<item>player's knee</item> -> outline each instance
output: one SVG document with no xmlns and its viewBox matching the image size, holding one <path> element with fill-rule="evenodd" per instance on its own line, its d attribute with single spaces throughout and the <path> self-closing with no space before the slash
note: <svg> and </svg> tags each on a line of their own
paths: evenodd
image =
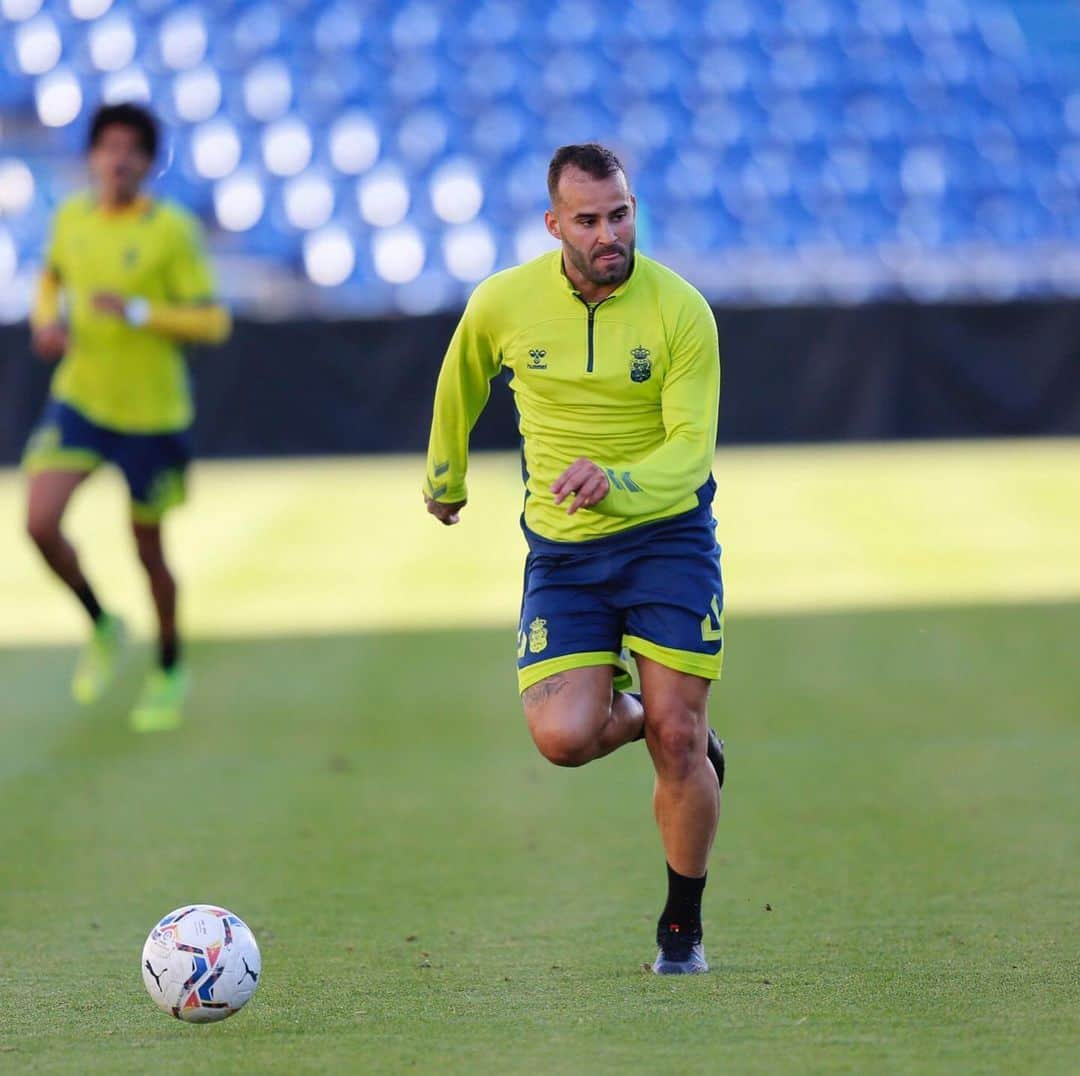
<svg viewBox="0 0 1080 1076">
<path fill-rule="evenodd" d="M 536 747 L 546 759 L 556 765 L 566 767 L 578 767 L 592 760 L 596 754 L 594 738 L 577 725 L 558 722 L 530 721 L 530 731 Z"/>
<path fill-rule="evenodd" d="M 658 769 L 675 780 L 685 780 L 704 757 L 705 743 L 705 725 L 703 716 L 688 707 L 675 706 L 657 713 L 648 713 L 650 749 Z"/>
</svg>

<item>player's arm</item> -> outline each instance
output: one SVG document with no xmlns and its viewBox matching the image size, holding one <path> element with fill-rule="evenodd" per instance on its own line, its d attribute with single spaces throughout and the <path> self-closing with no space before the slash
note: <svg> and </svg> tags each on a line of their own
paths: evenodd
<svg viewBox="0 0 1080 1076">
<path fill-rule="evenodd" d="M 116 293 L 98 292 L 92 298 L 96 310 L 125 320 L 128 324 L 164 335 L 183 343 L 219 344 L 225 341 L 231 333 L 231 317 L 227 307 L 211 300 L 191 302 L 169 302 L 151 301 L 140 297 L 126 298 Z"/>
<path fill-rule="evenodd" d="M 635 462 L 596 460 L 609 484 L 607 493 L 589 507 L 600 514 L 631 518 L 665 510 L 691 494 L 707 480 L 715 454 L 720 382 L 719 348 L 715 319 L 702 298 L 681 318 L 672 343 L 672 361 L 662 390 L 661 405 L 665 436 L 664 444 L 644 459 Z"/>
<path fill-rule="evenodd" d="M 100 292 L 92 296 L 95 309 L 122 319 L 132 326 L 161 334 L 182 343 L 201 344 L 220 344 L 230 336 L 232 324 L 228 308 L 216 300 L 214 275 L 204 248 L 201 230 L 196 220 L 185 214 L 177 217 L 175 229 L 170 232 L 169 253 L 164 266 L 167 299 L 149 299 L 138 296 L 122 296 L 116 293 Z"/>
<path fill-rule="evenodd" d="M 424 496 L 428 511 L 446 525 L 456 523 L 467 498 L 466 476 L 470 433 L 489 398 L 491 380 L 498 371 L 501 361 L 484 308 L 482 289 L 478 289 L 470 300 L 447 349 L 437 382 L 428 452 Z"/>
<path fill-rule="evenodd" d="M 30 317 L 33 350 L 42 358 L 51 362 L 63 356 L 68 344 L 67 332 L 62 320 L 60 307 L 61 283 L 59 273 L 52 267 L 43 270 L 39 277 Z"/>
<path fill-rule="evenodd" d="M 30 316 L 33 349 L 42 358 L 48 361 L 55 361 L 62 357 L 68 347 L 68 336 L 61 308 L 61 300 L 63 285 L 62 261 L 67 214 L 66 207 L 61 207 L 52 220 L 48 242 L 44 255 L 44 267 L 39 277 Z"/>
</svg>

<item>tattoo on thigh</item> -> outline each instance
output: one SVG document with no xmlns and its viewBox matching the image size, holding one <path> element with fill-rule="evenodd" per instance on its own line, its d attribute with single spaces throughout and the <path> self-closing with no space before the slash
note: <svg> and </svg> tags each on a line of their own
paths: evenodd
<svg viewBox="0 0 1080 1076">
<path fill-rule="evenodd" d="M 522 701 L 527 705 L 533 705 L 543 702 L 562 691 L 569 684 L 566 675 L 556 674 L 541 681 L 525 689 L 522 695 Z"/>
</svg>

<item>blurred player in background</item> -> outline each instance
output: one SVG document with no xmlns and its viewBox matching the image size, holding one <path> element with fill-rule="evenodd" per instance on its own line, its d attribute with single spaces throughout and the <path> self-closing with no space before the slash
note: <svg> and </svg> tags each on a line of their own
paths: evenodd
<svg viewBox="0 0 1080 1076">
<path fill-rule="evenodd" d="M 656 973 L 679 974 L 708 971 L 702 944 L 701 899 L 718 818 L 724 771 L 723 744 L 707 725 L 707 698 L 722 663 L 722 583 L 711 508 L 720 372 L 716 324 L 704 297 L 676 274 L 635 251 L 635 201 L 618 158 L 600 145 L 561 147 L 549 165 L 547 226 L 562 248 L 489 278 L 475 290 L 448 349 L 436 391 L 425 494 L 428 511 L 445 524 L 457 523 L 465 502 L 469 434 L 488 398 L 490 381 L 501 368 L 508 372 L 519 415 L 526 494 L 523 525 L 529 548 L 518 642 L 519 687 L 532 738 L 543 755 L 558 765 L 579 766 L 644 737 L 656 771 L 654 807 L 668 863 L 668 900 L 658 922 Z M 627 649 L 635 655 L 642 694 L 631 693 Z"/>
<path fill-rule="evenodd" d="M 42 417 L 27 446 L 23 463 L 29 475 L 28 532 L 51 568 L 78 598 L 92 621 L 92 634 L 79 659 L 72 684 L 74 698 L 85 704 L 100 698 L 114 678 L 124 641 L 122 619 L 105 609 L 83 573 L 76 552 L 60 530 L 64 512 L 75 489 L 103 462 L 121 469 L 131 493 L 133 530 L 138 556 L 147 573 L 159 625 L 159 663 L 150 673 L 130 720 L 142 732 L 178 725 L 189 685 L 177 628 L 177 587 L 164 555 L 162 517 L 185 498 L 185 472 L 191 456 L 192 401 L 182 344 L 223 342 L 230 332 L 230 315 L 215 299 L 215 287 L 196 220 L 180 207 L 152 198 L 142 189 L 157 152 L 158 134 L 155 118 L 138 105 L 120 104 L 101 107 L 91 121 L 88 154 L 93 190 L 73 196 L 58 208 L 31 319 L 33 348 L 45 361 L 59 361 Z"/>
</svg>

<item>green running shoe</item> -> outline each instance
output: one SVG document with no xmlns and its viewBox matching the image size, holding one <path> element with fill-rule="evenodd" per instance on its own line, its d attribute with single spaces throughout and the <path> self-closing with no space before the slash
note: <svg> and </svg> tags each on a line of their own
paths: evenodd
<svg viewBox="0 0 1080 1076">
<path fill-rule="evenodd" d="M 190 681 L 186 668 L 179 664 L 170 669 L 155 668 L 148 676 L 140 698 L 130 716 L 131 727 L 138 732 L 168 731 L 182 724 L 184 706 L 189 691 Z"/>
<path fill-rule="evenodd" d="M 101 616 L 94 625 L 92 634 L 79 656 L 72 682 L 71 688 L 74 699 L 81 704 L 87 705 L 101 698 L 112 683 L 118 671 L 126 634 L 123 621 L 117 616 L 105 613 Z"/>
</svg>

